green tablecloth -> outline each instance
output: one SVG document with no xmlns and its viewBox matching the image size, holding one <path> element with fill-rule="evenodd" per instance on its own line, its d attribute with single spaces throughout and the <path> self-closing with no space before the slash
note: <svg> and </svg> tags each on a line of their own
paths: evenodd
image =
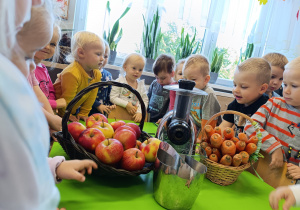
<svg viewBox="0 0 300 210">
<path fill-rule="evenodd" d="M 94 175 L 87 175 L 86 181 L 82 183 L 72 180 L 64 180 L 57 186 L 61 194 L 61 198 L 60 207 L 64 207 L 68 210 L 120 209 L 164 209 L 153 199 L 153 191 L 152 184 L 153 172 L 146 175 L 141 175 L 137 177 L 101 177 Z M 234 184 L 227 186 L 220 186 L 211 182 L 205 178 L 202 188 L 196 201 L 192 209 L 215 210 L 231 210 L 235 209 L 252 210 L 262 210 L 271 209 L 268 202 L 268 197 L 273 188 L 267 184 L 261 181 L 249 172 L 243 172 Z M 67 156 L 66 154 L 58 143 L 54 143 L 53 147 L 50 154 L 51 157 L 59 155 Z M 150 133 L 155 133 L 157 127 L 152 123 L 145 123 L 144 130 Z"/>
</svg>

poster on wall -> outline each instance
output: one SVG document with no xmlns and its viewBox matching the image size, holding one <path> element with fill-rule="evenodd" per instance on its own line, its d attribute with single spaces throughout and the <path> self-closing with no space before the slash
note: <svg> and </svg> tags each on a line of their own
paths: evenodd
<svg viewBox="0 0 300 210">
<path fill-rule="evenodd" d="M 60 11 L 59 12 L 62 19 L 68 20 L 68 12 L 69 4 L 69 0 L 54 0 L 54 1 L 57 5 Z"/>
</svg>

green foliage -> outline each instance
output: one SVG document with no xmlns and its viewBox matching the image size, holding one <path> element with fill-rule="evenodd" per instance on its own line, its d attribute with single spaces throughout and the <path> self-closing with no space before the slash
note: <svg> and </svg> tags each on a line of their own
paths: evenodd
<svg viewBox="0 0 300 210">
<path fill-rule="evenodd" d="M 181 32 L 181 36 L 179 46 L 177 47 L 176 54 L 175 58 L 177 62 L 180 58 L 181 59 L 185 58 L 192 54 L 195 54 L 198 50 L 200 44 L 199 40 L 197 43 L 196 40 L 196 28 L 195 30 L 193 38 L 190 40 L 189 34 L 184 35 L 184 28 L 182 28 Z"/>
<path fill-rule="evenodd" d="M 168 23 L 168 31 L 167 31 L 164 33 L 162 33 L 162 39 L 160 43 L 159 52 L 159 54 L 163 54 L 162 53 L 166 54 L 170 54 L 175 55 L 176 53 L 177 46 L 180 44 L 180 39 L 177 33 L 177 28 L 176 23 L 172 22 L 170 23 Z"/>
<path fill-rule="evenodd" d="M 156 58 L 158 55 L 158 49 L 160 45 L 160 42 L 162 38 L 161 28 L 159 26 L 159 20 L 160 18 L 158 12 L 158 7 L 157 10 L 153 17 L 149 26 L 146 22 L 144 15 L 143 16 L 144 23 L 143 42 L 144 56 L 147 58 L 156 59 Z"/>
<path fill-rule="evenodd" d="M 219 73 L 220 70 L 222 66 L 223 62 L 224 55 L 224 51 L 222 49 L 220 50 L 216 47 L 213 52 L 212 60 L 210 68 L 211 72 Z"/>
<path fill-rule="evenodd" d="M 241 47 L 240 54 L 239 63 L 241 63 L 252 56 L 254 45 L 253 43 L 249 44 L 251 43 L 247 43 L 247 46 L 245 52 L 242 52 L 242 48 Z"/>
<path fill-rule="evenodd" d="M 117 46 L 117 45 L 122 37 L 122 32 L 123 34 L 122 27 L 120 30 L 119 23 L 120 19 L 123 18 L 130 9 L 130 6 L 128 6 L 123 13 L 117 20 L 114 24 L 112 28 L 112 30 L 111 31 L 109 26 L 108 28 L 108 32 L 107 32 L 104 30 L 103 38 L 107 41 L 109 45 L 111 50 L 116 50 Z M 106 9 L 108 13 L 108 16 L 110 16 L 110 10 L 111 12 L 110 5 L 110 1 L 107 1 Z"/>
</svg>

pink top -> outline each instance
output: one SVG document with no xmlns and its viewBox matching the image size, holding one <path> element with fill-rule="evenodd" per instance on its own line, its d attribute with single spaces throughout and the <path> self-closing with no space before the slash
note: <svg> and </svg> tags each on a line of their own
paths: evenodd
<svg viewBox="0 0 300 210">
<path fill-rule="evenodd" d="M 169 96 L 170 100 L 169 105 L 169 111 L 173 110 L 174 109 L 174 105 L 176 96 L 176 91 L 171 91 L 170 89 Z M 177 82 L 173 82 L 172 84 L 171 82 L 171 85 L 178 84 Z"/>
<path fill-rule="evenodd" d="M 56 109 L 57 105 L 56 100 L 54 87 L 50 77 L 47 69 L 45 65 L 43 64 L 42 63 L 40 68 L 40 66 L 36 66 L 35 72 L 35 76 L 38 81 L 38 84 L 40 88 L 46 96 L 47 97 L 50 104 L 53 109 Z"/>
<path fill-rule="evenodd" d="M 31 71 L 30 72 L 30 73 L 27 78 L 27 80 L 32 88 L 33 88 L 33 86 L 39 85 L 39 83 L 35 76 L 35 70 Z"/>
</svg>

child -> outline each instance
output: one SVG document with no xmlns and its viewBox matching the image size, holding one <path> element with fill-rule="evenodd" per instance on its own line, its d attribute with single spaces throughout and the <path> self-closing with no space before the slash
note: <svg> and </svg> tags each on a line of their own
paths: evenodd
<svg viewBox="0 0 300 210">
<path fill-rule="evenodd" d="M 250 58 L 238 65 L 234 73 L 234 77 L 233 84 L 234 82 L 234 87 L 232 91 L 235 98 L 228 106 L 227 110 L 232 110 L 240 112 L 245 114 L 251 116 L 257 111 L 259 107 L 266 103 L 268 99 L 267 95 L 264 94 L 267 90 L 271 75 L 271 69 L 269 63 L 265 59 L 261 58 Z M 230 114 L 223 115 L 223 120 L 219 127 L 223 130 L 227 127 L 231 127 L 235 124 L 237 131 L 236 133 L 243 132 L 245 123 L 244 120 L 239 118 L 239 116 Z"/>
<path fill-rule="evenodd" d="M 97 35 L 91 32 L 84 31 L 80 31 L 75 34 L 72 38 L 71 45 L 71 53 L 68 59 L 72 63 L 65 68 L 58 77 L 54 85 L 56 96 L 56 98 L 65 98 L 67 105 L 68 105 L 78 92 L 92 84 L 101 80 L 101 73 L 98 69 L 103 65 L 104 59 L 104 43 L 101 38 Z M 89 92 L 84 95 L 76 104 L 73 108 L 69 120 L 72 121 L 78 121 L 81 119 L 85 121 L 88 117 L 88 115 L 97 96 L 98 88 L 95 88 Z M 58 109 L 58 115 L 63 116 L 65 112 L 65 108 Z M 76 111 L 80 107 L 78 114 Z"/>
<path fill-rule="evenodd" d="M 94 114 L 95 113 L 101 112 L 102 114 L 106 113 L 107 116 L 109 114 L 111 110 L 116 108 L 117 107 L 110 102 L 110 97 L 109 97 L 111 90 L 112 87 L 110 86 L 106 86 L 104 87 L 100 87 L 98 91 L 96 99 L 89 114 L 90 115 Z M 100 71 L 102 75 L 101 81 L 105 82 L 106 81 L 110 81 L 112 80 L 112 76 L 110 72 L 104 69 L 104 68 L 107 63 L 110 53 L 110 49 L 108 44 L 105 40 L 105 48 L 104 61 L 102 67 L 100 67 Z"/>
<path fill-rule="evenodd" d="M 192 55 L 187 58 L 183 67 L 183 78 L 194 81 L 196 83 L 195 87 L 208 93 L 208 95 L 204 95 L 194 96 L 192 100 L 191 112 L 190 112 L 197 127 L 198 133 L 203 128 L 206 123 L 211 117 L 213 115 L 220 112 L 220 105 L 212 88 L 207 85 L 210 79 L 209 70 L 209 63 L 206 57 L 199 55 Z M 211 125 L 215 126 L 218 120 L 214 120 Z"/>
<path fill-rule="evenodd" d="M 123 69 L 127 75 L 123 76 L 121 73 L 116 81 L 118 82 L 127 84 L 139 92 L 143 100 L 146 107 L 148 106 L 148 99 L 145 87 L 144 80 L 139 80 L 142 74 L 145 64 L 145 58 L 141 55 L 137 53 L 132 53 L 127 56 L 124 61 L 123 65 Z M 138 100 L 136 96 L 127 89 L 119 87 L 113 86 L 111 92 L 110 97 L 110 101 L 114 104 L 126 108 L 129 114 L 133 115 L 134 121 L 136 122 L 140 122 L 142 118 L 142 114 L 141 107 Z"/>
<path fill-rule="evenodd" d="M 40 109 L 40 105 L 32 89 L 29 85 L 24 76 L 28 76 L 29 72 L 29 66 L 34 66 L 33 57 L 34 53 L 48 43 L 51 38 L 53 21 L 47 9 L 40 6 L 40 1 L 13 1 L 0 0 L 0 6 L 1 10 L 0 17 L 3 23 L 0 27 L 0 109 L 1 119 L 4 123 L 0 126 L 0 139 L 9 139 L 9 141 L 0 141 L 1 166 L 0 193 L 0 201 L 2 209 L 55 209 L 59 201 L 59 194 L 54 182 L 49 166 L 51 167 L 52 174 L 60 178 L 74 178 L 83 182 L 85 177 L 80 174 L 86 170 L 90 173 L 92 168 L 97 168 L 96 164 L 92 161 L 64 161 L 62 165 L 63 158 L 59 157 L 47 160 L 47 156 L 49 148 L 49 133 L 47 123 L 43 114 Z M 41 33 L 32 33 L 32 37 L 24 41 L 23 46 L 19 46 L 16 40 L 16 34 L 23 26 L 30 16 L 34 18 L 49 20 L 43 28 L 37 28 Z M 31 14 L 30 10 L 31 6 L 34 6 L 32 10 L 41 10 L 41 14 L 37 17 Z M 23 67 L 19 70 L 17 66 Z"/>
<path fill-rule="evenodd" d="M 174 69 L 175 61 L 173 57 L 168 55 L 162 54 L 158 56 L 153 65 L 153 71 L 155 75 L 156 79 L 151 84 L 148 90 L 148 94 L 149 102 L 148 112 L 150 115 L 150 122 L 156 122 L 164 116 L 168 110 L 169 104 L 169 90 L 164 89 L 163 86 L 166 85 L 170 85 L 173 81 L 172 82 L 172 78 L 174 75 Z"/>
<path fill-rule="evenodd" d="M 185 59 L 180 59 L 176 65 L 175 74 L 175 82 L 170 84 L 177 84 L 178 82 L 178 80 L 183 79 L 182 70 L 183 66 L 185 62 Z M 169 111 L 170 111 L 174 109 L 174 105 L 176 96 L 176 91 L 170 91 L 169 98 L 170 96 Z"/>
<path fill-rule="evenodd" d="M 283 98 L 276 98 L 276 97 L 269 99 L 267 103 L 257 110 L 257 111 L 252 117 L 252 119 L 258 122 L 261 127 L 262 137 L 262 144 L 261 149 L 270 154 L 272 158 L 270 166 L 272 168 L 282 167 L 284 161 L 290 162 L 287 165 L 287 174 L 289 174 L 292 179 L 300 179 L 300 171 L 299 164 L 300 160 L 299 156 L 300 152 L 300 108 L 300 56 L 286 65 L 283 75 Z M 251 136 L 256 134 L 253 128 L 254 127 L 247 124 L 245 128 L 246 133 Z M 296 170 L 296 174 L 292 172 Z"/>
<path fill-rule="evenodd" d="M 285 69 L 284 67 L 288 62 L 287 58 L 283 55 L 279 53 L 269 53 L 265 55 L 264 54 L 263 58 L 268 61 L 271 67 L 271 78 L 268 89 L 266 92 L 266 94 L 270 97 L 268 98 L 275 97 L 280 97 L 280 95 L 274 91 L 278 90 L 281 87 L 283 78 L 283 73 Z"/>
<path fill-rule="evenodd" d="M 56 23 L 54 26 L 52 39 L 51 40 L 45 47 L 37 52 L 36 53 L 34 57 L 34 60 L 36 64 L 36 68 L 34 72 L 35 76 L 38 81 L 39 88 L 40 88 L 47 98 L 50 104 L 52 109 L 65 108 L 66 106 L 66 102 L 64 98 L 60 98 L 56 100 L 54 88 L 49 74 L 47 69 L 45 65 L 40 62 L 44 60 L 54 57 L 53 56 L 56 51 L 59 40 L 61 35 L 61 31 L 58 25 Z"/>
<path fill-rule="evenodd" d="M 285 202 L 282 207 L 283 207 L 283 210 L 289 210 L 294 204 L 297 208 L 298 207 L 300 206 L 300 185 L 296 185 L 284 186 L 280 187 L 273 191 L 271 193 L 269 196 L 269 202 L 272 209 L 277 210 L 278 208 L 278 204 L 281 199 L 285 199 Z"/>
</svg>

